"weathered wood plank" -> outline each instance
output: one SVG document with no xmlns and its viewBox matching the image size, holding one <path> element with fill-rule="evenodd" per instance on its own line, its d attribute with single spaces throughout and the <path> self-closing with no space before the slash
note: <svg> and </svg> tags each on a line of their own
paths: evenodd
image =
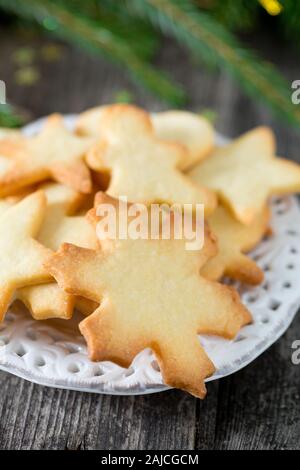
<svg viewBox="0 0 300 470">
<path fill-rule="evenodd" d="M 0 449 L 162 449 L 193 449 L 194 445 L 196 404 L 197 400 L 181 392 L 172 391 L 148 396 L 122 397 L 91 394 L 41 387 L 1 372 L 0 383 L 2 392 L 0 400 L 1 419 L 0 424 Z"/>
<path fill-rule="evenodd" d="M 299 449 L 300 441 L 300 413 L 299 384 L 300 374 L 299 367 L 291 364 L 291 344 L 298 336 L 300 321 L 299 316 L 294 322 L 293 327 L 271 348 L 252 364 L 238 373 L 221 381 L 218 408 L 216 440 L 216 448 L 223 449 Z"/>
</svg>

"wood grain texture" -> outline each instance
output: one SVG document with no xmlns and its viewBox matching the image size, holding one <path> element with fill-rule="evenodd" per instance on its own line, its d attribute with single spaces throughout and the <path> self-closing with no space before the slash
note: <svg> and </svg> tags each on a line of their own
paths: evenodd
<svg viewBox="0 0 300 470">
<path fill-rule="evenodd" d="M 300 318 L 298 317 L 285 335 L 262 356 L 245 369 L 223 380 L 208 384 L 208 398 L 202 402 L 182 392 L 174 391 L 153 395 L 130 397 L 118 397 L 74 392 L 41 387 L 0 371 L 0 449 L 217 449 L 300 449 L 300 368 L 291 364 L 291 343 L 300 336 Z M 48 40 L 29 39 L 3 31 L 0 37 L 1 62 L 0 78 L 6 81 L 8 99 L 31 111 L 33 118 L 57 111 L 67 113 L 80 111 L 94 105 L 113 101 L 117 92 L 126 88 L 135 94 L 136 102 L 152 110 L 165 109 L 164 105 L 131 83 L 125 73 L 98 58 L 91 58 L 75 49 L 64 46 L 62 60 L 49 63 L 39 58 L 37 63 L 42 79 L 32 87 L 17 86 L 14 77 L 17 66 L 9 59 L 17 46 L 32 45 L 40 56 L 40 48 Z M 185 52 L 170 42 L 163 47 L 157 60 L 159 64 L 187 88 L 191 97 L 189 108 L 196 111 L 209 107 L 218 112 L 217 129 L 227 135 L 234 136 L 258 124 L 272 125 L 277 133 L 280 153 L 299 161 L 300 138 L 297 133 L 274 120 L 266 109 L 246 98 L 223 72 L 213 76 L 200 67 L 191 66 Z M 300 79 L 300 66 L 292 52 L 276 47 L 264 37 L 257 37 L 256 42 L 263 45 L 266 56 L 279 63 L 291 80 Z"/>
</svg>

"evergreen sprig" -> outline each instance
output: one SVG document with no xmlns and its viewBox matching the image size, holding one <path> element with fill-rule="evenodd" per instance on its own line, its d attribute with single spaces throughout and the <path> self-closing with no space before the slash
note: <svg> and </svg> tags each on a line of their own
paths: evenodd
<svg viewBox="0 0 300 470">
<path fill-rule="evenodd" d="M 133 77 L 139 81 L 163 99 L 177 105 L 183 104 L 185 98 L 185 94 L 181 87 L 174 84 L 162 73 L 158 71 L 147 62 L 141 59 L 128 44 L 112 31 L 102 24 L 100 18 L 95 22 L 78 14 L 78 13 L 67 8 L 59 2 L 48 0 L 0 0 L 0 7 L 5 9 L 29 20 L 38 22 L 43 28 L 61 38 L 85 48 L 92 52 L 101 53 L 129 70 Z"/>
<path fill-rule="evenodd" d="M 291 91 L 289 83 L 284 79 L 274 66 L 262 60 L 252 51 L 243 47 L 233 35 L 207 13 L 197 9 L 192 1 L 188 0 L 130 0 L 127 4 L 132 6 L 134 4 L 137 14 L 148 18 L 154 25 L 165 33 L 173 36 L 184 45 L 195 55 L 199 56 L 211 65 L 217 65 L 228 71 L 233 77 L 237 79 L 244 90 L 251 96 L 270 106 L 277 115 L 285 118 L 292 124 L 300 126 L 300 110 L 291 102 Z"/>
<path fill-rule="evenodd" d="M 119 10 L 118 5 L 120 4 L 109 0 L 91 0 L 87 1 L 77 0 L 69 0 L 67 5 L 71 12 L 75 13 L 85 19 L 91 20 L 97 28 L 97 25 L 110 31 L 121 41 L 125 42 L 137 55 L 143 59 L 151 59 L 158 46 L 158 36 L 148 21 L 138 20 L 130 15 L 128 11 L 123 9 L 121 16 L 118 12 Z"/>
<path fill-rule="evenodd" d="M 280 29 L 284 33 L 285 37 L 289 39 L 291 45 L 299 49 L 300 45 L 300 2 L 292 0 L 280 0 L 283 7 L 282 13 L 280 14 L 278 18 Z"/>
<path fill-rule="evenodd" d="M 273 65 L 261 59 L 252 51 L 242 46 L 233 33 L 241 26 L 245 29 L 253 27 L 260 12 L 267 15 L 258 0 L 250 3 L 246 0 L 221 0 L 212 2 L 208 0 L 181 0 L 121 0 L 117 2 L 113 0 L 35 0 L 0 0 L 0 8 L 21 17 L 27 21 L 38 23 L 44 30 L 72 43 L 75 43 L 95 53 L 101 53 L 128 70 L 135 78 L 160 97 L 173 104 L 180 105 L 185 101 L 185 94 L 182 88 L 149 63 L 156 49 L 161 34 L 173 37 L 187 48 L 193 57 L 197 57 L 209 65 L 223 68 L 236 79 L 247 93 L 255 99 L 268 105 L 279 117 L 284 118 L 290 123 L 299 126 L 300 122 L 300 109 L 291 103 L 291 92 L 290 85 Z M 276 21 L 285 25 L 290 21 L 292 37 L 299 39 L 300 9 L 292 0 L 281 0 L 283 10 Z M 239 22 L 242 15 L 243 23 Z"/>
<path fill-rule="evenodd" d="M 0 107 L 0 127 L 5 127 L 12 128 L 19 127 L 24 124 L 25 120 L 24 116 L 22 116 L 15 108 L 8 104 L 1 104 Z"/>
</svg>

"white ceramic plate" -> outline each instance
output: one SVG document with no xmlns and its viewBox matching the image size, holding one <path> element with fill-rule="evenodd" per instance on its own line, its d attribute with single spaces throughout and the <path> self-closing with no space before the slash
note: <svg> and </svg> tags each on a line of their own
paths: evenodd
<svg viewBox="0 0 300 470">
<path fill-rule="evenodd" d="M 77 328 L 79 316 L 75 315 L 71 321 L 58 320 L 38 322 L 33 320 L 25 309 L 14 308 L 10 310 L 0 328 L 0 368 L 23 378 L 43 385 L 89 392 L 126 395 L 151 393 L 168 389 L 163 383 L 155 358 L 150 350 L 144 350 L 135 359 L 129 369 L 124 369 L 110 362 L 93 363 L 88 358 L 85 343 Z M 207 353 L 214 363 L 218 371 L 207 380 L 215 380 L 238 371 L 254 360 L 285 332 L 300 306 L 300 211 L 296 197 L 281 197 L 272 199 L 272 221 L 273 235 L 262 242 L 251 255 L 265 272 L 265 280 L 263 284 L 254 288 L 237 285 L 244 302 L 253 315 L 253 324 L 244 327 L 233 341 L 211 336 L 200 336 L 199 338 Z M 27 135 L 33 135 L 40 127 L 43 121 L 39 120 L 23 129 Z M 71 128 L 76 117 L 68 116 L 65 121 Z M 226 139 L 219 137 L 221 145 Z"/>
</svg>

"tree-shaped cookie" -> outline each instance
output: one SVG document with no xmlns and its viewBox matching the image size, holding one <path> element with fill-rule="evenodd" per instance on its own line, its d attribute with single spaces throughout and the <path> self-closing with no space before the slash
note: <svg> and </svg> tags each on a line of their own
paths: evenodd
<svg viewBox="0 0 300 470">
<path fill-rule="evenodd" d="M 201 398 L 205 396 L 204 379 L 214 372 L 214 366 L 201 346 L 197 337 L 198 333 L 219 335 L 232 339 L 242 326 L 251 320 L 250 314 L 241 303 L 236 291 L 226 286 L 205 279 L 199 275 L 200 268 L 215 252 L 215 243 L 207 231 L 203 249 L 196 251 L 186 250 L 185 239 L 153 239 L 106 239 L 99 250 L 87 250 L 67 243 L 46 263 L 47 267 L 62 288 L 70 293 L 83 296 L 101 303 L 100 307 L 91 315 L 80 323 L 80 329 L 87 341 L 91 360 L 111 360 L 127 368 L 137 353 L 148 347 L 152 348 L 159 362 L 165 383 L 188 391 Z M 102 194 L 102 203 L 115 205 L 119 217 L 117 201 Z M 94 209 L 90 216 L 97 221 Z M 106 236 L 104 228 L 100 239 Z M 101 203 L 99 196 L 96 200 Z"/>
<path fill-rule="evenodd" d="M 300 190 L 300 166 L 290 161 L 275 157 L 275 140 L 272 132 L 269 128 L 259 127 L 241 136 L 226 146 L 218 149 L 209 157 L 192 170 L 189 174 L 193 181 L 210 188 L 216 192 L 224 204 L 228 205 L 237 219 L 243 223 L 250 224 L 264 207 L 268 196 L 275 194 L 289 193 Z"/>
<path fill-rule="evenodd" d="M 182 157 L 178 164 L 180 169 L 185 170 L 206 157 L 209 152 L 212 148 L 214 143 L 214 132 L 212 127 L 208 120 L 201 116 L 191 112 L 175 110 L 151 114 L 150 118 L 157 138 L 169 142 L 176 142 L 180 144 L 185 151 L 182 151 Z M 101 106 L 87 110 L 80 114 L 76 124 L 76 131 L 79 135 L 93 137 L 98 141 L 102 136 L 102 118 L 107 106 Z M 128 105 L 122 105 L 126 108 Z"/>
<path fill-rule="evenodd" d="M 43 264 L 49 256 L 52 253 L 34 239 L 41 225 L 43 219 L 46 206 L 46 198 L 42 191 L 38 191 L 12 206 L 3 211 L 0 216 L 0 320 L 4 317 L 10 302 L 16 289 L 39 282 L 47 282 L 51 277 L 43 266 Z"/>
<path fill-rule="evenodd" d="M 35 136 L 16 139 L 8 139 L 0 140 L 0 153 L 1 157 L 0 174 L 0 196 L 8 195 L 16 191 L 25 186 L 51 178 L 75 189 L 80 192 L 85 193 L 91 192 L 92 187 L 90 173 L 82 158 L 92 142 L 87 138 L 81 138 L 72 133 L 65 128 L 62 118 L 58 115 L 51 115 L 47 120 L 41 132 Z M 3 166 L 3 157 L 7 157 L 7 165 L 4 171 L 1 167 Z"/>
<path fill-rule="evenodd" d="M 244 254 L 256 246 L 268 230 L 270 215 L 269 209 L 265 207 L 250 225 L 245 225 L 236 220 L 227 209 L 220 205 L 208 220 L 211 230 L 217 238 L 218 244 L 218 253 L 205 264 L 201 270 L 201 275 L 211 280 L 218 280 L 224 275 L 237 280 L 251 284 L 258 284 L 262 281 L 264 276 L 263 272 L 257 264 L 250 258 Z"/>
<path fill-rule="evenodd" d="M 177 203 L 181 204 L 188 203 L 192 204 L 204 203 L 206 214 L 210 214 L 215 207 L 216 201 L 214 193 L 204 188 L 200 188 L 179 171 L 177 167 L 182 158 L 183 146 L 158 140 L 156 137 L 148 114 L 140 109 L 130 106 L 113 105 L 105 108 L 101 121 L 101 133 L 102 139 L 88 152 L 87 161 L 91 168 L 100 172 L 110 172 L 111 178 L 107 193 L 115 197 L 126 196 L 131 201 L 149 204 L 155 202 Z"/>
<path fill-rule="evenodd" d="M 45 184 L 41 187 L 45 193 L 47 200 L 47 206 L 43 223 L 37 235 L 37 240 L 42 244 L 51 250 L 55 251 L 65 242 L 73 243 L 83 247 L 96 248 L 97 244 L 97 240 L 95 232 L 90 224 L 83 215 L 72 215 L 80 206 L 84 201 L 82 195 L 70 188 L 56 183 Z M 18 290 L 17 296 L 27 307 L 35 319 L 40 320 L 51 318 L 62 318 L 67 319 L 72 316 L 74 305 L 84 312 L 82 313 L 90 312 L 89 306 L 90 302 L 80 299 L 77 304 L 77 299 L 63 291 L 54 281 L 44 284 L 26 287 Z"/>
</svg>

